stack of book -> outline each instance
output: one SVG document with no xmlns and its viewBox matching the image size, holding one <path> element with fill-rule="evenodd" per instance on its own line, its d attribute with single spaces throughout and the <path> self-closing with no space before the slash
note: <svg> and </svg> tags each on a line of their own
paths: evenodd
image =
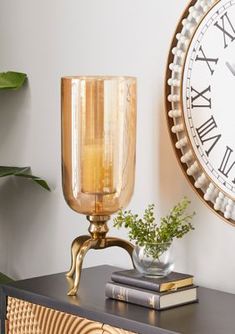
<svg viewBox="0 0 235 334">
<path fill-rule="evenodd" d="M 113 272 L 111 276 L 111 281 L 106 284 L 105 293 L 106 297 L 126 302 L 140 305 L 154 309 L 161 310 L 181 305 L 192 303 L 197 301 L 197 288 L 193 283 L 193 276 L 191 275 L 174 272 L 165 277 L 149 277 L 143 276 L 135 270 L 123 270 L 119 271 Z"/>
</svg>

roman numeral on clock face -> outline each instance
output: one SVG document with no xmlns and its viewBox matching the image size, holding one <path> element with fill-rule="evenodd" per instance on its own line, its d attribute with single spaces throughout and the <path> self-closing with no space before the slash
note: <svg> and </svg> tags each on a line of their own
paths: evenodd
<svg viewBox="0 0 235 334">
<path fill-rule="evenodd" d="M 231 160 L 230 158 L 233 151 L 230 147 L 226 146 L 226 150 L 221 164 L 218 170 L 226 177 L 228 178 L 229 174 L 234 166 L 235 166 L 235 162 L 234 160 L 231 164 L 230 160 Z M 235 177 L 234 180 L 231 182 L 235 183 Z"/>
<path fill-rule="evenodd" d="M 191 87 L 191 95 L 192 93 L 191 100 L 191 107 L 194 108 L 211 108 L 211 98 L 208 98 L 207 95 L 208 91 L 210 94 L 211 90 L 211 86 L 208 86 L 207 88 L 200 92 L 198 92 L 195 88 Z"/>
<path fill-rule="evenodd" d="M 211 75 L 213 75 L 214 71 L 214 69 L 212 69 L 212 64 L 214 63 L 216 65 L 218 61 L 218 58 L 207 58 L 203 50 L 202 46 L 200 46 L 199 51 L 200 51 L 202 56 L 197 55 L 197 56 L 195 60 L 196 61 L 204 61 L 207 65 L 210 71 Z"/>
<path fill-rule="evenodd" d="M 205 152 L 207 155 L 208 157 L 211 152 L 221 137 L 221 134 L 214 135 L 210 135 L 211 131 L 213 131 L 216 127 L 217 129 L 217 125 L 215 121 L 213 116 L 211 116 L 207 121 L 200 126 L 201 127 L 196 128 L 196 131 L 200 140 L 200 141 L 202 144 L 203 145 L 208 142 L 212 143 L 211 144 L 209 148 Z"/>
<path fill-rule="evenodd" d="M 228 16 L 227 12 L 220 17 L 221 22 L 217 21 L 214 25 L 216 27 L 223 33 L 224 47 L 225 49 L 228 45 L 228 40 L 230 40 L 230 42 L 233 42 L 235 38 L 235 29 L 231 22 L 231 21 Z"/>
</svg>

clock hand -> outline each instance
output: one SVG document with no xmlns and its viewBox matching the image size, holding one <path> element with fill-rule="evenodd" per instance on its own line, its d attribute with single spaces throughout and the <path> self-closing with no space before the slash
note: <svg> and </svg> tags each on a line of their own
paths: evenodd
<svg viewBox="0 0 235 334">
<path fill-rule="evenodd" d="M 226 65 L 233 75 L 235 76 L 235 67 L 233 66 L 228 62 L 226 62 Z"/>
</svg>

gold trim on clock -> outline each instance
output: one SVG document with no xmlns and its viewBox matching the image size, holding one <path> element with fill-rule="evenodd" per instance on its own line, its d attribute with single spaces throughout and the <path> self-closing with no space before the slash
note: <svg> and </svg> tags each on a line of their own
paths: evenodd
<svg viewBox="0 0 235 334">
<path fill-rule="evenodd" d="M 210 12 L 221 0 L 192 0 L 187 7 L 182 16 L 179 22 L 171 44 L 170 52 L 168 58 L 165 85 L 165 102 L 167 114 L 171 114 L 167 116 L 168 128 L 172 144 L 175 149 L 176 156 L 185 175 L 193 188 L 204 202 L 220 217 L 230 224 L 235 225 L 235 219 L 231 212 L 234 208 L 234 198 L 229 195 L 213 181 L 201 164 L 196 154 L 192 145 L 186 124 L 183 109 L 183 80 L 188 53 L 193 39 L 201 24 L 204 19 Z M 196 12 L 200 14 L 196 17 L 192 15 Z M 188 31 L 186 28 L 186 23 L 190 28 Z"/>
</svg>

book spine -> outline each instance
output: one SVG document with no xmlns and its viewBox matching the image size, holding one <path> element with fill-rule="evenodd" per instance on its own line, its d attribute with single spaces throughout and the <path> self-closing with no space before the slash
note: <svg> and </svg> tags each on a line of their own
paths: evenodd
<svg viewBox="0 0 235 334">
<path fill-rule="evenodd" d="M 154 291 L 160 292 L 160 285 L 156 283 L 152 283 L 144 280 L 141 280 L 130 277 L 119 275 L 115 273 L 114 272 L 111 276 L 111 280 L 118 283 L 134 286 L 136 287 Z"/>
<path fill-rule="evenodd" d="M 106 284 L 105 293 L 106 297 L 135 304 L 147 307 L 158 310 L 160 309 L 160 297 L 157 295 L 153 294 L 150 292 L 140 291 L 135 289 L 122 286 L 118 285 L 110 282 Z"/>
</svg>

